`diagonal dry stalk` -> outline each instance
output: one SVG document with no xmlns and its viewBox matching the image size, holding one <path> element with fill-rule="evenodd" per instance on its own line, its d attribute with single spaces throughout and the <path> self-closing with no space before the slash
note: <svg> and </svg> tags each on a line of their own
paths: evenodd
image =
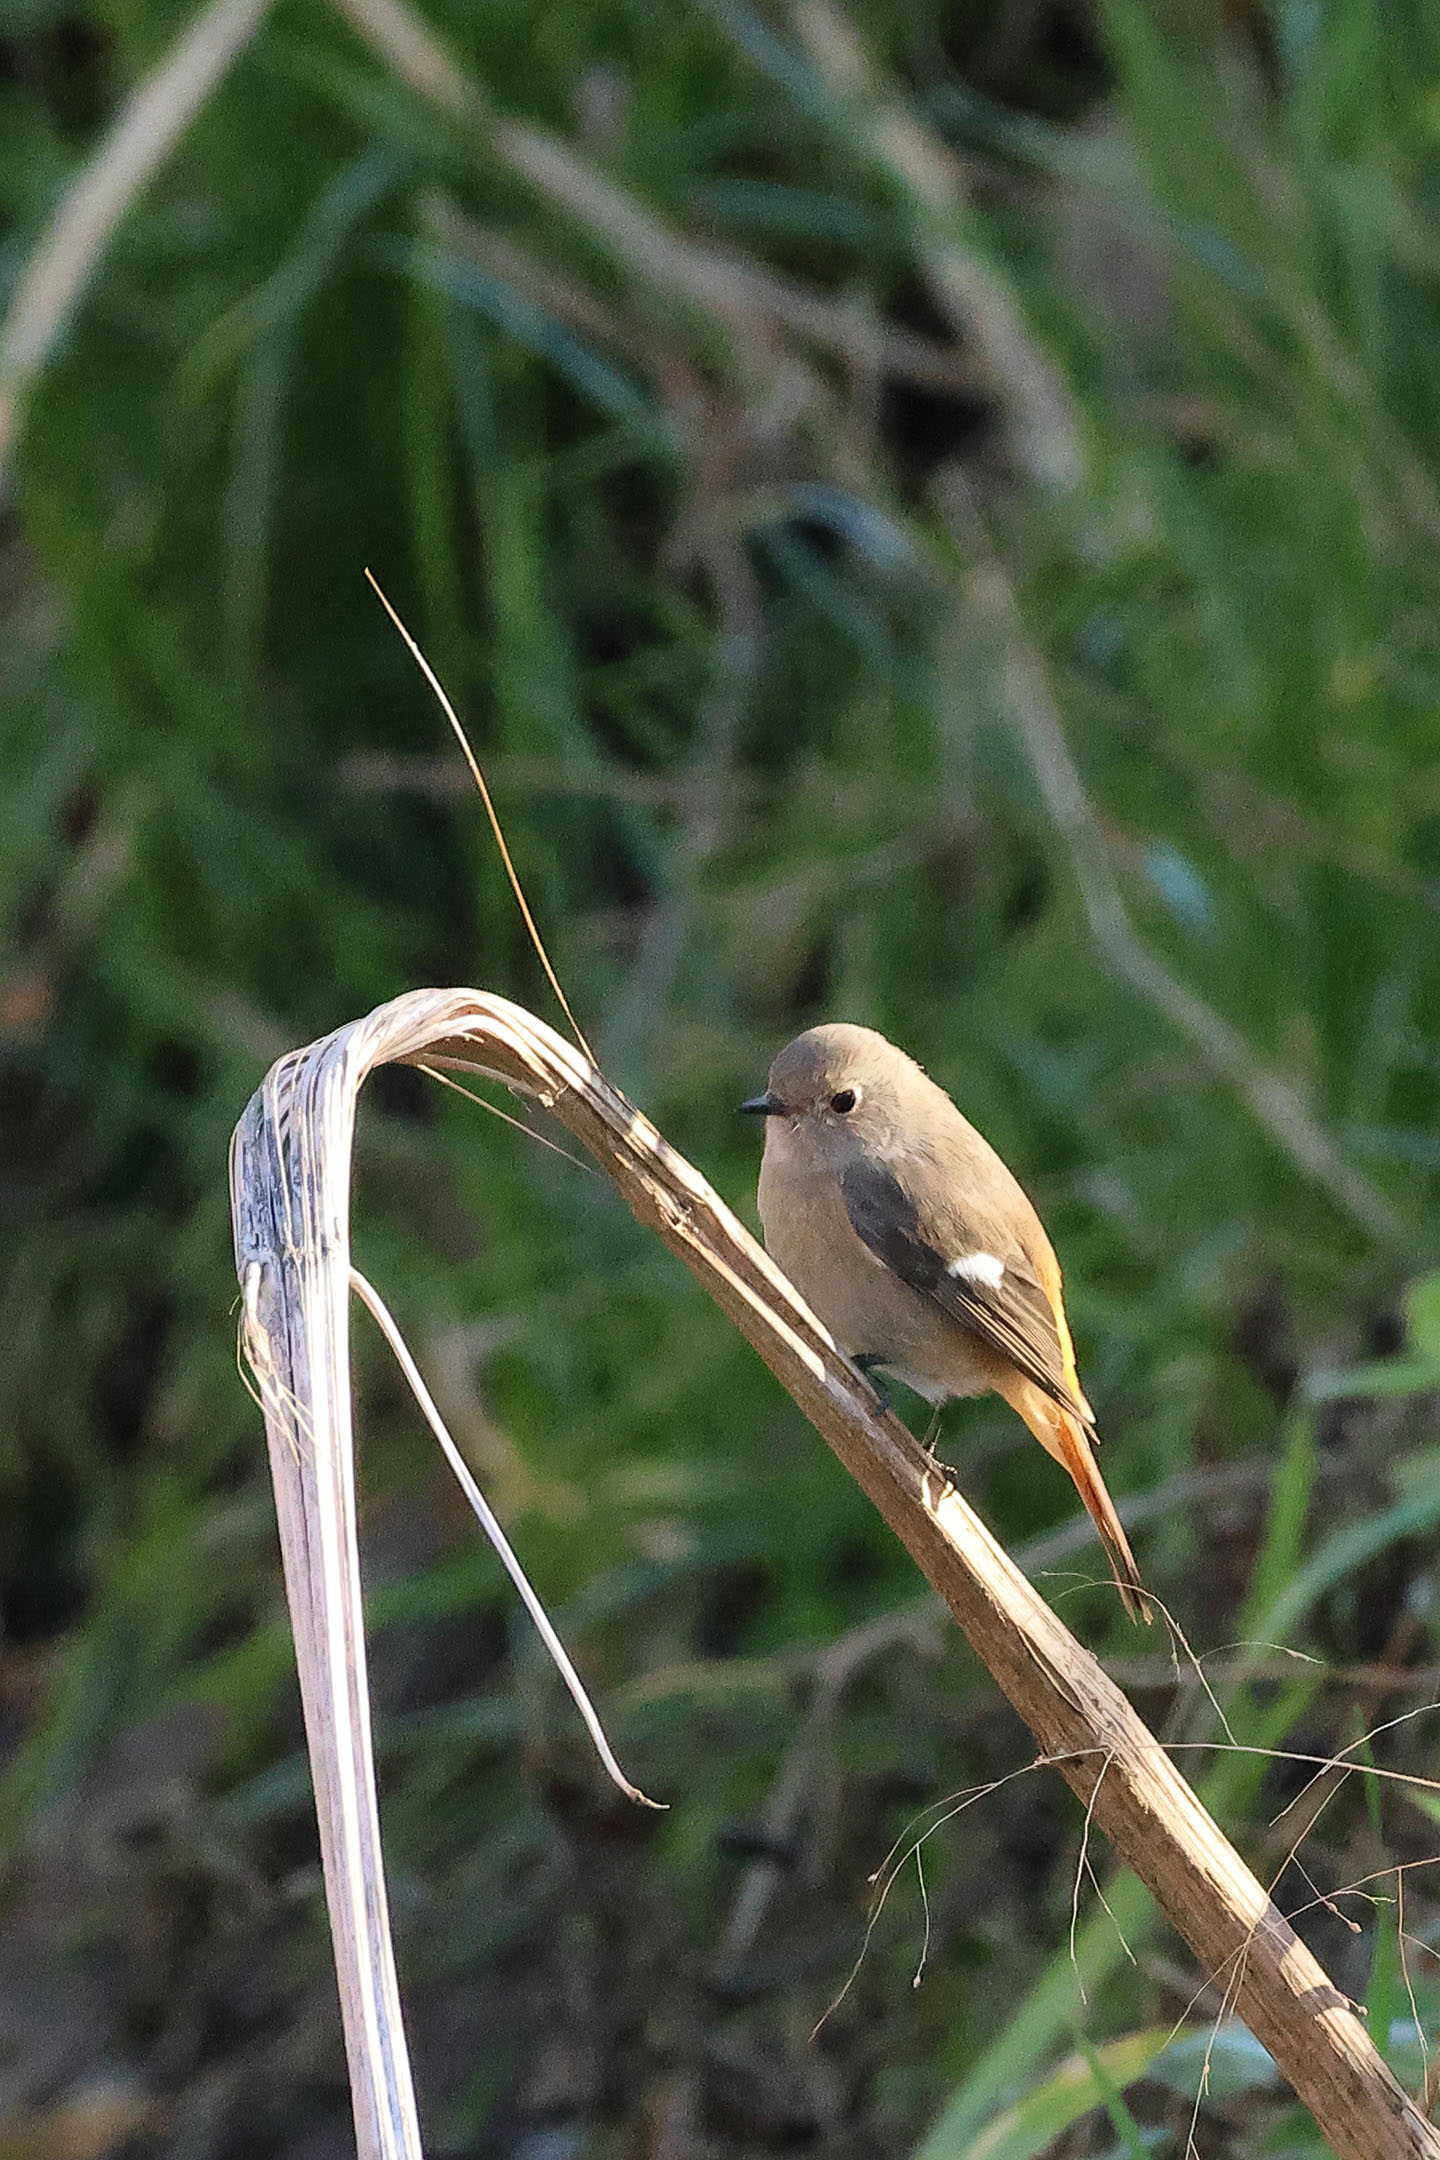
<svg viewBox="0 0 1440 2160">
<path fill-rule="evenodd" d="M 0 498 L 8 486 L 10 459 L 22 428 L 26 398 L 44 369 L 120 223 L 262 22 L 270 0 L 210 0 L 150 75 L 141 82 L 122 105 L 93 155 L 64 189 L 47 226 L 20 273 L 0 327 Z"/>
<path fill-rule="evenodd" d="M 1407 1224 L 1371 1180 L 1347 1161 L 1289 1079 L 1265 1065 L 1238 1030 L 1166 966 L 1137 932 L 1115 874 L 1099 816 L 1086 792 L 1043 661 L 1025 631 L 1015 591 L 991 547 L 964 475 L 953 465 L 941 474 L 934 491 L 938 510 L 961 556 L 955 570 L 974 626 L 993 641 L 1000 705 L 1030 763 L 1048 816 L 1069 856 L 1095 948 L 1112 977 L 1154 1008 L 1194 1047 L 1210 1070 L 1234 1088 L 1259 1124 L 1287 1157 L 1380 1245 L 1407 1254 L 1414 1243 Z"/>
<path fill-rule="evenodd" d="M 349 1172 L 355 1101 L 365 1074 L 382 1061 L 444 1063 L 489 1074 L 544 1105 L 595 1155 L 637 1216 L 674 1250 L 764 1359 L 906 1545 L 1053 1764 L 1163 1908 L 1209 1974 L 1226 1973 L 1238 2009 L 1344 2160 L 1440 2160 L 1440 2138 L 1385 2065 L 1352 2007 L 1294 1933 L 1121 1693 L 1066 1629 L 897 1419 L 878 1411 L 868 1386 L 713 1189 L 581 1055 L 531 1014 L 497 997 L 464 989 L 413 992 L 277 1064 L 237 1128 L 231 1159 L 236 1256 L 244 1297 L 243 1338 L 265 1409 L 311 1753 L 362 2160 L 396 2160 L 419 2152 L 383 1891 L 359 1609 L 346 1350 Z"/>
</svg>

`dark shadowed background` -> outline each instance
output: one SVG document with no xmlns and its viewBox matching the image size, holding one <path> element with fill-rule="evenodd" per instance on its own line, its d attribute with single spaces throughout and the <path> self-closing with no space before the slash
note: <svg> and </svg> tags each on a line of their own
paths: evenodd
<svg viewBox="0 0 1440 2160">
<path fill-rule="evenodd" d="M 1112 1490 L 1208 1679 L 1124 1622 L 1065 1479 L 993 1401 L 953 1408 L 941 1443 L 985 1517 L 1116 1672 L 1416 2088 L 1440 2020 L 1440 1794 L 1360 1772 L 1436 1765 L 1440 1123 L 1440 18 L 1426 0 L 899 1 L 465 0 L 214 0 L 219 57 L 196 75 L 187 8 L 148 0 L 4 0 L 0 21 L 0 1201 L 0 2157 L 327 2160 L 350 2149 L 348 2098 L 260 1423 L 236 1373 L 224 1150 L 270 1060 L 410 986 L 469 983 L 554 1011 L 444 723 L 361 577 L 371 565 L 422 640 L 471 728 L 557 966 L 609 1073 L 750 1218 L 759 1136 L 733 1113 L 789 1034 L 826 1016 L 875 1023 L 915 1053 L 1021 1173 L 1053 1232 Z M 357 1259 L 384 1291 L 661 1818 L 614 1797 L 389 1362 L 356 1324 L 363 1521 L 387 1852 L 428 2148 L 460 2160 L 1172 2154 L 1316 2156 L 1317 2140 L 1190 1959 L 1111 1862 L 878 1521 L 758 1362 L 607 1187 L 411 1072 L 370 1089 L 358 1143 Z M 918 1833 L 841 2005 L 887 1852 Z M 107 160 L 108 131 L 144 84 L 139 166 Z M 65 189 L 85 175 L 97 214 L 64 223 Z M 1018 1771 L 951 1820 L 939 1803 Z"/>
</svg>

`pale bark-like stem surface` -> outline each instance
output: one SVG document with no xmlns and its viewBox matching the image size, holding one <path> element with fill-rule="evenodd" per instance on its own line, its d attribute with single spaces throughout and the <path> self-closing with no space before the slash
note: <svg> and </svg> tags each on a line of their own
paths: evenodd
<svg viewBox="0 0 1440 2160">
<path fill-rule="evenodd" d="M 1267 2048 L 1342 2160 L 1440 2160 L 1440 2138 L 1383 2062 L 1355 2011 L 1301 1942 L 1119 1690 L 1067 1630 L 897 1419 L 878 1411 L 870 1391 L 784 1277 L 699 1173 L 570 1046 L 532 1015 L 496 996 L 457 989 L 412 993 L 276 1066 L 236 1132 L 233 1181 L 237 1260 L 246 1297 L 246 1344 L 265 1402 L 311 1750 L 363 2160 L 419 2150 L 401 2141 L 399 2090 L 409 2099 L 380 1868 L 358 1603 L 343 1290 L 334 1288 L 337 1265 L 348 1271 L 349 1162 L 355 1092 L 368 1069 L 386 1060 L 449 1062 L 490 1073 L 545 1105 L 597 1157 L 639 1220 L 656 1230 L 750 1341 L 911 1552 L 1049 1758 Z M 285 1397 L 316 1372 L 312 1323 L 321 1327 L 326 1421 L 341 1437 L 344 1462 L 322 1462 L 319 1426 L 310 1438 Z M 355 1598 L 343 1619 L 316 1609 L 334 1578 Z"/>
</svg>

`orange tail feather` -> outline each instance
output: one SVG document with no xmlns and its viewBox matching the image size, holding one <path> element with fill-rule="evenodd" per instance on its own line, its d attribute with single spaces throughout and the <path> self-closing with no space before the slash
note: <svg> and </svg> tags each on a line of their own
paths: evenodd
<svg viewBox="0 0 1440 2160">
<path fill-rule="evenodd" d="M 1094 1458 L 1090 1442 L 1078 1421 L 1057 1405 L 1034 1384 L 1017 1374 L 1012 1384 L 1002 1384 L 999 1390 L 1050 1454 L 1067 1470 L 1098 1532 L 1126 1610 L 1133 1620 L 1151 1623 L 1154 1616 L 1143 1589 L 1129 1542 Z"/>
</svg>

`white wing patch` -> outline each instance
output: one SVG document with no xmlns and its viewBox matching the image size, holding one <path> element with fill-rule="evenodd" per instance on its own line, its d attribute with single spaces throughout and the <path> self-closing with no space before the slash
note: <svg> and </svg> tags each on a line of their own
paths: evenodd
<svg viewBox="0 0 1440 2160">
<path fill-rule="evenodd" d="M 963 1256 L 949 1264 L 946 1271 L 949 1276 L 982 1283 L 993 1289 L 999 1289 L 1005 1271 L 1003 1261 L 995 1255 L 983 1251 Z"/>
</svg>

